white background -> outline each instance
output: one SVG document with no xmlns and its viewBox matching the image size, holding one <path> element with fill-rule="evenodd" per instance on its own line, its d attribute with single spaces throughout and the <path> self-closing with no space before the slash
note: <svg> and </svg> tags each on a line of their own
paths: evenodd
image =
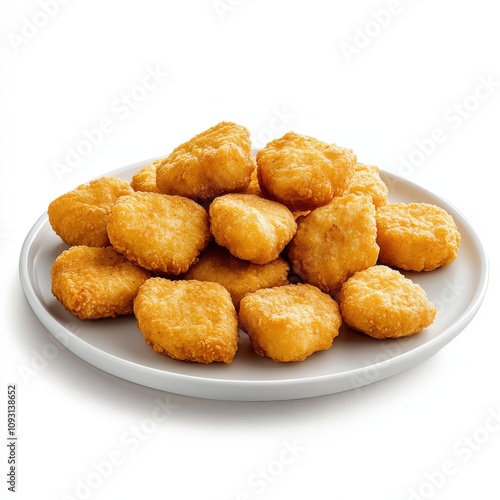
<svg viewBox="0 0 500 500">
<path fill-rule="evenodd" d="M 306 0 L 81 1 L 5 0 L 1 7 L 1 208 L 0 233 L 1 277 L 2 433 L 6 433 L 7 383 L 18 384 L 18 456 L 17 499 L 111 498 L 204 499 L 231 500 L 238 498 L 382 500 L 418 498 L 455 499 L 500 497 L 500 425 L 492 426 L 491 414 L 500 412 L 498 302 L 498 183 L 492 178 L 499 166 L 500 110 L 500 30 L 493 0 L 392 0 L 334 1 Z M 166 394 L 115 378 L 87 364 L 60 346 L 54 356 L 36 358 L 55 341 L 29 309 L 19 282 L 17 264 L 23 239 L 52 199 L 84 182 L 124 165 L 170 152 L 173 147 L 224 119 L 247 125 L 258 143 L 292 130 L 355 149 L 359 160 L 404 176 L 452 202 L 474 225 L 490 258 L 492 279 L 482 307 L 472 323 L 442 351 L 415 369 L 356 391 L 297 401 L 262 403 L 219 402 Z M 83 159 L 63 173 L 53 165 L 64 162 L 69 148 L 75 148 L 103 119 L 109 129 Z M 2 496 L 6 491 L 7 449 L 0 454 Z M 138 90 L 149 70 L 157 71 L 157 86 Z M 435 129 L 441 130 L 440 144 L 428 145 Z M 168 414 L 156 409 L 158 398 L 169 403 Z M 451 462 L 453 473 L 436 473 Z M 419 143 L 427 145 L 427 154 L 417 153 Z M 480 437 L 481 444 L 466 441 L 468 436 Z M 124 104 L 132 91 L 138 100 Z"/>
</svg>

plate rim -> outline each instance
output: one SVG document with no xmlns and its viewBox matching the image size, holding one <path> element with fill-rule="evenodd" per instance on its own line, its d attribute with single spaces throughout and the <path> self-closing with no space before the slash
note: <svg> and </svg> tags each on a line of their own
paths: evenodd
<svg viewBox="0 0 500 500">
<path fill-rule="evenodd" d="M 483 245 L 478 235 L 465 215 L 446 199 L 412 181 L 391 172 L 380 169 L 380 174 L 385 183 L 401 182 L 419 191 L 424 195 L 439 199 L 444 208 L 460 218 L 460 224 L 465 227 L 475 249 L 478 253 L 481 271 L 476 281 L 476 286 L 473 297 L 459 317 L 436 336 L 410 350 L 368 365 L 340 372 L 298 378 L 242 380 L 185 374 L 144 365 L 118 356 L 93 345 L 66 328 L 50 315 L 36 295 L 30 274 L 29 254 L 37 235 L 48 222 L 47 210 L 41 214 L 27 234 L 21 247 L 18 270 L 21 284 L 25 297 L 38 320 L 60 344 L 84 361 L 107 373 L 140 385 L 172 393 L 201 398 L 221 400 L 248 401 L 271 401 L 297 399 L 313 397 L 351 390 L 379 381 L 408 369 L 428 359 L 457 336 L 472 320 L 481 306 L 487 291 L 489 279 L 489 261 Z M 135 162 L 96 177 L 113 176 L 131 172 L 162 156 Z M 62 328 L 70 343 L 68 347 L 53 330 Z M 294 389 L 291 393 L 276 394 L 276 389 L 282 389 L 293 385 Z M 372 380 L 365 377 L 369 370 L 377 370 L 378 376 Z M 153 375 L 157 377 L 159 383 L 152 383 L 143 379 Z M 351 380 L 355 377 L 360 377 L 364 383 L 354 386 Z M 334 382 L 350 381 L 351 383 L 345 387 L 341 384 L 335 389 Z M 123 367 L 133 368 L 133 376 L 128 376 Z M 245 390 L 237 394 L 231 392 L 236 387 Z M 183 387 L 175 387 L 175 383 L 182 383 Z M 110 366 L 101 361 L 112 362 Z M 309 389 L 306 394 L 303 389 Z"/>
</svg>

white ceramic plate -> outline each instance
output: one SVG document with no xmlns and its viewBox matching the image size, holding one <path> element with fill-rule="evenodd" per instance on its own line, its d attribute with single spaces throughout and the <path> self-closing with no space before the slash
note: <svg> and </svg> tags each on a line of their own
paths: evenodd
<svg viewBox="0 0 500 500">
<path fill-rule="evenodd" d="M 177 361 L 155 353 L 146 345 L 133 317 L 88 321 L 81 321 L 70 315 L 52 295 L 49 272 L 56 257 L 67 247 L 52 230 L 45 213 L 35 224 L 27 236 L 20 254 L 20 279 L 26 296 L 35 314 L 52 335 L 71 351 L 90 364 L 118 377 L 149 387 L 178 394 L 211 399 L 249 401 L 261 401 L 295 399 L 329 394 L 357 388 L 391 376 L 410 368 L 427 359 L 443 347 L 462 331 L 478 311 L 487 287 L 488 267 L 486 256 L 477 235 L 462 214 L 444 200 L 414 184 L 395 175 L 382 172 L 382 177 L 389 187 L 391 202 L 427 202 L 443 207 L 454 217 L 463 238 L 458 257 L 450 266 L 428 273 L 405 273 L 424 288 L 438 309 L 437 319 L 430 327 L 411 337 L 397 340 L 379 341 L 343 328 L 330 350 L 316 353 L 301 363 L 275 363 L 253 353 L 245 334 L 241 334 L 239 349 L 232 364 L 202 365 Z M 109 174 L 129 181 L 134 173 L 148 162 L 144 161 L 122 168 Z"/>
</svg>

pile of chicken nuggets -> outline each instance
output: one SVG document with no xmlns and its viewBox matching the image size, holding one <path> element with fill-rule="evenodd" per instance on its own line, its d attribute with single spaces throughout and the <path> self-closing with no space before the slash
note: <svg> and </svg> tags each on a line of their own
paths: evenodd
<svg viewBox="0 0 500 500">
<path fill-rule="evenodd" d="M 314 353 L 330 348 L 342 325 L 377 339 L 408 337 L 431 325 L 437 312 L 421 287 L 403 275 L 403 271 L 429 272 L 455 261 L 460 245 L 460 234 L 451 215 L 441 208 L 427 203 L 389 203 L 388 190 L 376 166 L 359 164 L 354 151 L 290 131 L 253 154 L 249 131 L 242 125 L 223 121 L 175 148 L 169 156 L 153 161 L 134 174 L 131 182 L 108 176 L 84 184 L 49 203 L 48 218 L 54 232 L 70 247 L 57 257 L 51 269 L 52 293 L 69 312 L 83 321 L 134 314 L 145 341 L 155 352 L 178 360 L 208 364 L 214 362 L 231 363 L 238 350 L 239 328 L 246 334 L 255 353 L 281 363 L 303 361 Z"/>
</svg>

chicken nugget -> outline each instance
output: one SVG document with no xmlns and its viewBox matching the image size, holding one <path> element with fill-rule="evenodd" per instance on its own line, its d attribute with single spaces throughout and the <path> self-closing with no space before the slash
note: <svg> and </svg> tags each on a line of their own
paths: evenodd
<svg viewBox="0 0 500 500">
<path fill-rule="evenodd" d="M 150 272 L 132 263 L 110 246 L 101 247 L 73 246 L 59 255 L 52 266 L 50 271 L 53 294 L 70 313 L 82 320 L 104 318 L 133 313 L 133 301 L 142 283 L 150 277 Z"/>
<path fill-rule="evenodd" d="M 296 229 L 296 224 L 293 214 L 283 205 L 277 202 L 264 199 L 255 195 L 234 193 L 221 196 L 212 201 L 209 208 L 210 224 L 210 230 L 218 244 L 227 248 L 234 256 L 244 260 L 248 260 L 256 264 L 265 264 L 276 259 L 295 233 Z"/>
<path fill-rule="evenodd" d="M 173 281 L 163 278 L 151 278 L 142 285 L 134 303 L 134 310 L 137 320 L 137 325 L 144 337 L 146 342 L 154 351 L 178 360 L 196 362 L 206 364 L 217 362 L 231 363 L 237 350 L 238 336 L 238 326 L 236 312 L 228 291 L 218 283 L 195 281 Z"/>
<path fill-rule="evenodd" d="M 347 193 L 360 194 L 364 194 L 370 196 L 373 202 L 376 207 L 386 204 L 388 199 L 388 187 L 382 180 L 379 173 L 379 168 L 373 165 L 357 164 L 354 170 L 354 174 L 349 184 L 347 191 Z"/>
<path fill-rule="evenodd" d="M 110 244 L 107 232 L 108 218 L 112 207 L 118 198 L 134 192 L 128 182 L 114 177 L 102 177 L 86 184 L 82 184 L 75 189 L 60 196 L 51 202 L 48 207 L 48 219 L 53 230 L 64 242 L 71 246 L 78 245 L 97 247 L 104 247 Z"/>
<path fill-rule="evenodd" d="M 260 185 L 277 200 L 293 210 L 311 210 L 329 203 L 334 197 L 343 195 L 346 190 L 353 175 L 356 162 L 356 157 L 352 150 L 346 149 L 333 144 L 328 144 L 311 137 L 289 132 L 279 139 L 273 140 L 257 153 L 258 176 Z"/>
<path fill-rule="evenodd" d="M 158 159 L 149 163 L 142 168 L 132 176 L 132 179 L 130 184 L 134 191 L 159 192 L 156 183 L 156 169 L 163 159 Z"/>
<path fill-rule="evenodd" d="M 244 194 L 252 194 L 264 198 L 269 198 L 262 190 L 259 184 L 257 173 L 257 168 L 255 168 L 252 173 L 250 179 L 250 183 L 243 189 L 237 192 Z"/>
<path fill-rule="evenodd" d="M 378 265 L 356 273 L 343 284 L 337 299 L 339 303 L 343 320 L 347 326 L 377 339 L 396 338 L 409 336 L 419 332 L 433 322 L 437 312 L 435 307 L 427 298 L 425 291 L 418 285 L 397 271 L 383 265 Z"/>
<path fill-rule="evenodd" d="M 262 289 L 245 296 L 240 303 L 239 320 L 242 330 L 246 332 L 256 353 L 264 357 L 268 357 L 277 362 L 285 362 L 302 361 L 315 352 L 330 348 L 339 331 L 342 321 L 337 303 L 328 295 L 323 293 L 316 287 L 306 284 L 291 284 L 278 287 Z"/>
<path fill-rule="evenodd" d="M 324 292 L 333 295 L 339 291 L 341 284 L 356 272 L 374 265 L 377 261 L 379 250 L 376 240 L 375 208 L 369 196 L 349 194 L 335 199 L 327 205 L 314 210 L 304 217 L 298 220 L 298 231 L 290 243 L 288 255 L 294 271 L 306 282 L 316 286 Z"/>
<path fill-rule="evenodd" d="M 223 122 L 197 135 L 187 142 L 180 145 L 166 158 L 157 167 L 157 186 L 160 193 L 181 195 L 201 201 L 208 200 L 225 193 L 242 190 L 249 185 L 251 175 L 255 168 L 255 160 L 251 152 L 250 132 L 244 127 L 231 122 Z"/>
<path fill-rule="evenodd" d="M 208 244 L 211 238 L 208 221 L 208 215 L 202 207 L 192 200 L 179 196 L 174 196 L 145 192 L 136 192 L 132 194 L 121 197 L 113 207 L 109 218 L 108 233 L 112 246 L 130 260 L 149 270 L 172 275 L 183 273 L 194 263 L 199 254 Z"/>
<path fill-rule="evenodd" d="M 288 284 L 289 264 L 280 257 L 275 260 L 263 265 L 255 264 L 235 257 L 226 249 L 213 243 L 200 255 L 199 259 L 187 272 L 183 277 L 189 280 L 210 281 L 222 284 L 229 292 L 237 310 L 241 300 L 246 294 L 262 288 L 273 287 Z"/>
<path fill-rule="evenodd" d="M 380 247 L 379 259 L 380 263 L 406 270 L 417 271 L 430 271 L 449 264 L 454 261 L 457 256 L 461 240 L 461 236 L 451 215 L 445 210 L 432 204 L 422 203 L 390 203 L 377 209 L 376 217 L 377 227 L 377 242 Z"/>
</svg>

